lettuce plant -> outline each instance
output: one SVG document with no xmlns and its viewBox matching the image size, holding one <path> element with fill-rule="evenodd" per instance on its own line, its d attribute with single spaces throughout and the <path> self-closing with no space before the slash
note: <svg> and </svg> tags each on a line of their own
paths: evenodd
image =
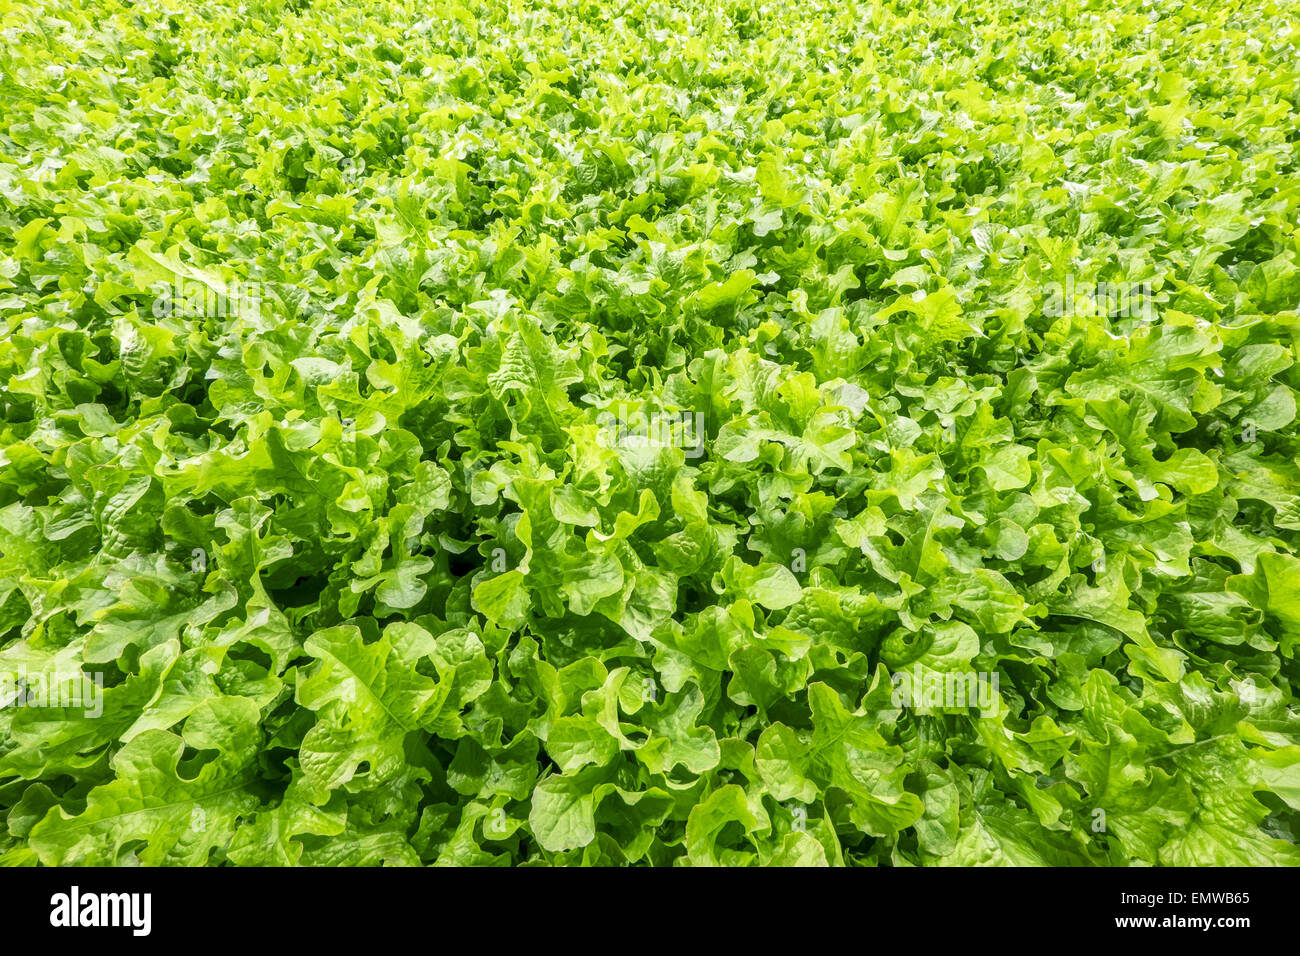
<svg viewBox="0 0 1300 956">
<path fill-rule="evenodd" d="M 1300 288 L 1300 75 L 1293 5 L 1278 1 L 935 0 L 931 2 L 333 0 L 0 0 L 0 862 L 13 865 L 1288 865 L 1300 862 L 1300 470 L 1295 429 Z"/>
</svg>

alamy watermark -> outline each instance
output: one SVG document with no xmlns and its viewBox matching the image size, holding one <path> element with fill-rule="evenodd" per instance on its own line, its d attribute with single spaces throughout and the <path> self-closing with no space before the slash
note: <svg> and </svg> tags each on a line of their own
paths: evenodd
<svg viewBox="0 0 1300 956">
<path fill-rule="evenodd" d="M 1053 281 L 1044 286 L 1047 296 L 1043 310 L 1046 315 L 1053 317 L 1068 315 L 1076 317 L 1104 316 L 1114 318 L 1134 318 L 1151 323 L 1156 317 L 1153 294 L 1149 283 L 1078 282 L 1073 274 L 1068 274 L 1064 283 Z"/>
<path fill-rule="evenodd" d="M 222 289 L 218 290 L 201 281 L 176 276 L 172 282 L 157 282 L 152 288 L 156 296 L 152 308 L 154 318 L 163 318 L 177 315 L 194 318 L 252 318 L 260 315 L 262 299 L 262 287 L 260 283 L 244 281 L 227 282 Z"/>
<path fill-rule="evenodd" d="M 78 671 L 58 673 L 20 671 L 0 672 L 0 707 L 62 708 L 83 710 L 86 717 L 97 718 L 103 714 L 103 674 Z"/>
<path fill-rule="evenodd" d="M 892 699 L 893 706 L 903 708 L 919 707 L 930 708 L 977 708 L 985 719 L 999 714 L 999 688 L 1000 676 L 998 672 L 957 671 L 941 672 L 923 669 L 918 661 L 910 674 L 904 671 L 892 675 L 893 692 Z"/>
<path fill-rule="evenodd" d="M 135 937 L 149 936 L 151 929 L 152 896 L 150 892 L 82 892 L 78 885 L 72 885 L 67 893 L 55 893 L 50 900 L 51 910 L 49 920 L 51 926 L 56 928 L 101 927 L 120 927 L 130 929 Z"/>
<path fill-rule="evenodd" d="M 692 459 L 702 457 L 705 449 L 705 421 L 703 412 L 652 412 L 636 411 L 629 414 L 627 406 L 620 406 L 617 413 L 607 410 L 599 412 L 596 421 L 601 430 L 598 439 L 603 446 L 608 447 L 625 443 L 632 438 L 655 444 L 685 449 L 685 458 Z"/>
</svg>

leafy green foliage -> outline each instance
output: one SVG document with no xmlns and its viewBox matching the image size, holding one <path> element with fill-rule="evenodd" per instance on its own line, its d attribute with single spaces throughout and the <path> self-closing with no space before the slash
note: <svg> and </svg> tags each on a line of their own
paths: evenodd
<svg viewBox="0 0 1300 956">
<path fill-rule="evenodd" d="M 11 864 L 608 865 L 1294 864 L 1300 861 L 1300 469 L 1295 429 L 1300 288 L 1300 79 L 1294 11 L 1285 3 L 932 2 L 594 2 L 0 2 L 0 672 L 100 678 L 98 706 L 33 706 L 12 689 L 0 710 L 0 861 Z M 969 678 L 991 697 L 976 708 L 926 691 Z"/>
</svg>

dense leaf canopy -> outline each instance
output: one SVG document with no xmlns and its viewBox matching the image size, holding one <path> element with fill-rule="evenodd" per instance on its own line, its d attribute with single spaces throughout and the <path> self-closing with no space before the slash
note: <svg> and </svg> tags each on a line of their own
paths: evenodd
<svg viewBox="0 0 1300 956">
<path fill-rule="evenodd" d="M 1300 478 L 1295 427 L 1300 286 L 1300 39 L 1291 2 L 688 0 L 354 0 L 0 0 L 0 673 L 0 862 L 15 864 L 847 864 L 851 865 L 1300 863 Z M 48 693 L 71 675 L 95 690 L 93 707 Z M 965 682 L 979 703 L 927 692 Z"/>
</svg>

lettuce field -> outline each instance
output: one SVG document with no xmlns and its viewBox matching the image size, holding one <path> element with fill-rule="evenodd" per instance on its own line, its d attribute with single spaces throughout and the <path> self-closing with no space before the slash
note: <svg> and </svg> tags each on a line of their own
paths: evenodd
<svg viewBox="0 0 1300 956">
<path fill-rule="evenodd" d="M 1300 388 L 1300 7 L 1290 0 L 964 0 L 960 1 L 509 0 L 0 0 L 0 863 L 16 866 L 648 866 L 1297 865 L 1300 861 L 1300 471 L 1295 389 Z"/>
</svg>

